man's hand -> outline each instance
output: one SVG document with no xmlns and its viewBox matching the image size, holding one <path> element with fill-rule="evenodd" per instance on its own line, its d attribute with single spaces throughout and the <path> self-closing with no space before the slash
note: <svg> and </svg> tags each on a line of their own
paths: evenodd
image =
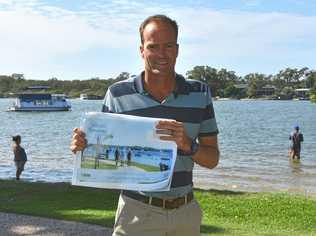
<svg viewBox="0 0 316 236">
<path fill-rule="evenodd" d="M 81 151 L 84 150 L 87 144 L 87 140 L 85 138 L 85 134 L 80 128 L 76 128 L 73 130 L 73 134 L 71 143 L 70 147 L 71 151 L 75 154 L 77 151 Z"/>
<path fill-rule="evenodd" d="M 179 149 L 184 152 L 190 152 L 191 150 L 191 145 L 192 141 L 187 135 L 185 131 L 184 126 L 182 122 L 173 121 L 169 121 L 161 120 L 163 121 L 159 121 L 157 125 L 156 124 L 157 134 L 166 134 L 160 137 L 161 140 L 164 140 L 175 141 Z"/>
<path fill-rule="evenodd" d="M 164 135 L 159 137 L 162 140 L 168 140 L 176 142 L 179 149 L 185 153 L 190 153 L 191 149 L 192 140 L 188 136 L 185 131 L 184 126 L 182 122 L 172 121 L 160 121 L 156 126 L 157 130 L 157 134 Z M 217 166 L 219 159 L 220 154 L 217 139 L 217 135 L 211 136 L 199 137 L 199 147 L 197 151 L 193 157 L 192 157 L 194 162 L 204 167 L 211 169 Z"/>
</svg>

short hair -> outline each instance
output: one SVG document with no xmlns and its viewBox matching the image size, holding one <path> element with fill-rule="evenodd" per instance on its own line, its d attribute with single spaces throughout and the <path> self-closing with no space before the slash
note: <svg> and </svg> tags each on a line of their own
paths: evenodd
<svg viewBox="0 0 316 236">
<path fill-rule="evenodd" d="M 22 141 L 21 140 L 21 136 L 19 135 L 15 135 L 17 136 L 13 136 L 12 139 L 14 142 Z"/>
<path fill-rule="evenodd" d="M 150 16 L 144 20 L 140 26 L 139 31 L 142 45 L 144 42 L 143 33 L 145 28 L 148 24 L 152 22 L 159 21 L 164 22 L 170 24 L 170 26 L 174 29 L 176 36 L 176 41 L 178 37 L 178 26 L 176 21 L 172 19 L 165 15 L 152 15 L 154 16 Z"/>
</svg>

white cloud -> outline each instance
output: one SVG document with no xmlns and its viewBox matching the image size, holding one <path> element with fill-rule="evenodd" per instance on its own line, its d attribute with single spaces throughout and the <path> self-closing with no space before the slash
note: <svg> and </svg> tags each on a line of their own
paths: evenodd
<svg viewBox="0 0 316 236">
<path fill-rule="evenodd" d="M 260 0 L 244 0 L 242 1 L 246 6 L 251 7 L 252 7 L 260 5 L 262 1 Z"/>
<path fill-rule="evenodd" d="M 1 41 L 0 46 L 1 55 L 0 60 L 0 74 L 8 68 L 22 68 L 20 70 L 27 68 L 32 68 L 35 72 L 40 66 L 39 65 L 52 63 L 63 57 L 74 57 L 85 51 L 97 48 L 127 48 L 131 43 L 136 44 L 137 35 L 126 32 L 129 24 L 126 19 L 108 19 L 100 15 L 96 12 L 92 12 L 88 15 L 59 8 L 50 6 L 40 6 L 40 9 L 36 8 L 29 8 L 30 4 L 14 5 L 13 3 L 10 10 L 0 11 L 0 37 Z M 99 27 L 96 27 L 90 23 L 93 20 L 99 23 Z M 35 0 L 31 5 L 35 6 Z M 88 61 L 86 66 L 89 66 Z"/>
<path fill-rule="evenodd" d="M 178 64 L 181 72 L 185 72 L 194 65 L 231 66 L 238 71 L 238 66 L 251 72 L 251 67 L 256 68 L 261 64 L 260 60 L 269 57 L 281 64 L 287 65 L 289 59 L 295 55 L 303 57 L 316 52 L 315 46 L 305 50 L 312 42 L 316 41 L 316 33 L 313 29 L 316 25 L 316 17 L 274 13 L 256 13 L 233 11 L 217 11 L 203 7 L 190 8 L 167 5 L 142 4 L 138 1 L 127 2 L 126 0 L 114 1 L 100 4 L 97 0 L 81 6 L 80 10 L 76 11 L 46 4 L 39 1 L 18 1 L 0 0 L 0 73 L 19 72 L 38 74 L 42 72 L 44 63 L 49 71 L 66 68 L 56 67 L 56 61 L 63 61 L 67 68 L 67 59 L 80 61 L 75 69 L 77 74 L 83 74 L 90 70 L 91 76 L 95 73 L 97 61 L 83 56 L 94 50 L 96 60 L 100 60 L 100 56 L 95 51 L 99 51 L 106 60 L 110 60 L 108 68 L 98 68 L 105 74 L 118 74 L 124 65 L 124 71 L 135 72 L 135 67 L 142 65 L 137 50 L 137 46 L 139 42 L 138 27 L 142 20 L 149 15 L 160 13 L 168 14 L 178 21 L 180 29 L 180 56 Z M 114 49 L 118 53 L 106 54 Z M 249 63 L 248 68 L 241 63 Z M 71 77 L 71 69 L 67 72 Z M 60 77 L 64 77 L 61 70 Z"/>
<path fill-rule="evenodd" d="M 198 58 L 192 65 L 199 63 L 220 66 L 232 66 L 235 68 L 241 67 L 242 61 L 247 60 L 249 64 L 247 68 L 250 73 L 251 65 L 256 64 L 265 63 L 270 60 L 271 64 L 275 59 L 278 63 L 279 67 L 282 63 L 285 67 L 293 56 L 307 57 L 301 63 L 307 62 L 307 66 L 316 62 L 309 61 L 307 56 L 310 54 L 310 50 L 316 51 L 315 45 L 310 49 L 309 44 L 316 40 L 316 33 L 313 29 L 316 25 L 316 17 L 311 17 L 277 13 L 255 13 L 231 11 L 214 11 L 207 9 L 190 9 L 184 10 L 180 12 L 175 11 L 174 14 L 183 28 L 180 33 L 180 37 L 182 41 L 182 54 L 187 62 L 192 58 Z M 309 50 L 308 55 L 303 53 Z"/>
</svg>

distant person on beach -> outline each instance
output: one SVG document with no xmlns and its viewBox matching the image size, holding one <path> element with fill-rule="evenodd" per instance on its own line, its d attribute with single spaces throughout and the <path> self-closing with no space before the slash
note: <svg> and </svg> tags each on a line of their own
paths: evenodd
<svg viewBox="0 0 316 236">
<path fill-rule="evenodd" d="M 140 37 L 140 53 L 144 63 L 144 70 L 139 75 L 114 84 L 108 88 L 104 101 L 102 112 L 108 112 L 133 115 L 137 116 L 161 118 L 156 127 L 156 133 L 165 134 L 160 136 L 160 140 L 174 141 L 177 145 L 178 150 L 170 191 L 144 192 L 123 190 L 120 195 L 115 220 L 113 236 L 169 235 L 176 236 L 195 236 L 200 235 L 200 229 L 202 214 L 199 204 L 194 197 L 192 176 L 193 167 L 195 163 L 207 168 L 211 169 L 217 166 L 219 159 L 219 151 L 217 138 L 218 130 L 215 117 L 210 89 L 208 85 L 200 81 L 185 79 L 182 75 L 175 73 L 175 66 L 179 51 L 178 36 L 178 25 L 175 21 L 164 15 L 153 15 L 144 20 L 139 29 Z M 82 130 L 75 128 L 70 149 L 74 152 L 83 150 L 86 146 L 87 141 Z M 166 117 L 176 121 L 165 121 Z"/>
<path fill-rule="evenodd" d="M 14 160 L 16 168 L 16 180 L 20 180 L 20 176 L 24 169 L 25 164 L 27 160 L 27 156 L 25 150 L 20 146 L 21 142 L 21 136 L 19 135 L 17 135 L 12 137 L 13 142 L 14 142 L 13 146 Z"/>
<path fill-rule="evenodd" d="M 304 140 L 303 135 L 299 130 L 299 126 L 297 124 L 294 128 L 294 131 L 290 134 L 289 139 L 290 141 L 291 139 L 290 154 L 290 158 L 295 159 L 295 156 L 299 161 L 300 157 L 301 147 L 301 142 L 305 141 Z"/>
<path fill-rule="evenodd" d="M 119 148 L 116 148 L 114 156 L 115 156 L 115 161 L 117 167 L 118 165 L 118 163 L 120 159 L 120 153 L 118 149 Z"/>
<path fill-rule="evenodd" d="M 132 153 L 130 149 L 129 149 L 127 153 L 127 165 L 130 165 L 131 163 Z"/>
<path fill-rule="evenodd" d="M 106 152 L 105 158 L 108 159 L 109 159 L 109 149 L 107 149 Z"/>
</svg>

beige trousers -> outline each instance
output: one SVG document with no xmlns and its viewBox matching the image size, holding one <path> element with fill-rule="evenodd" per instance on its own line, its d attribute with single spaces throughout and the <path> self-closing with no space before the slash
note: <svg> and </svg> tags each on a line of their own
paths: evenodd
<svg viewBox="0 0 316 236">
<path fill-rule="evenodd" d="M 114 231 L 112 236 L 196 236 L 200 235 L 200 227 L 202 215 L 201 209 L 197 201 L 194 199 L 189 203 L 177 209 L 167 210 L 140 202 L 123 195 L 120 195 L 115 220 Z"/>
</svg>

